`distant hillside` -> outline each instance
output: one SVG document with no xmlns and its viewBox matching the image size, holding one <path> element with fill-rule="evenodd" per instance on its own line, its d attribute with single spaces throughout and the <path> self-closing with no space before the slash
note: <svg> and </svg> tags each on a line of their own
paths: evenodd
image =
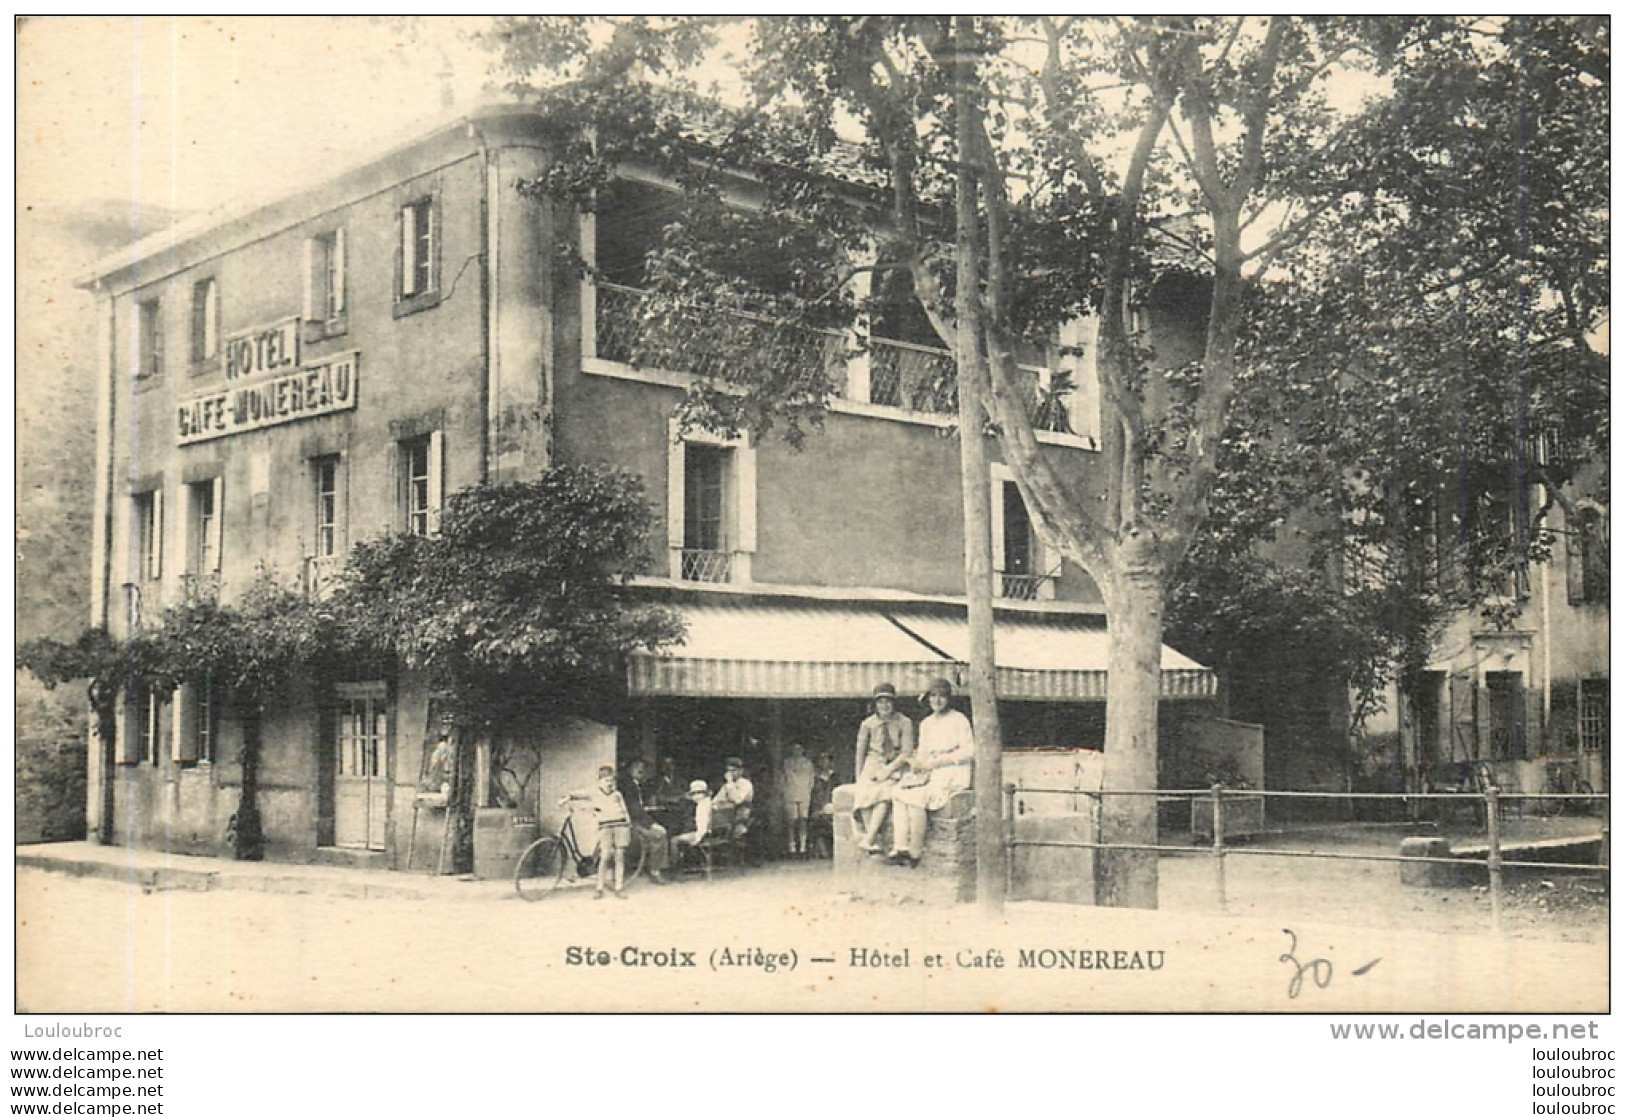
<svg viewBox="0 0 1625 1117">
<path fill-rule="evenodd" d="M 96 366 L 98 318 L 94 297 L 72 285 L 99 258 L 173 223 L 181 214 L 146 206 L 135 216 L 127 204 L 108 203 L 20 206 L 17 215 L 16 393 L 17 469 L 17 641 L 46 636 L 71 638 L 90 620 L 91 524 L 94 493 Z"/>
</svg>

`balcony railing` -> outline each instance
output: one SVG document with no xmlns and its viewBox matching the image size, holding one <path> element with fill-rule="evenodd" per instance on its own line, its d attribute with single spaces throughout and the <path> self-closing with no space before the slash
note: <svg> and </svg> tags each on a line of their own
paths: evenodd
<svg viewBox="0 0 1625 1117">
<path fill-rule="evenodd" d="M 1000 596 L 1005 599 L 1023 601 L 1037 601 L 1050 596 L 1045 587 L 1053 587 L 1057 576 L 1051 574 L 1037 575 L 1000 573 Z"/>
<path fill-rule="evenodd" d="M 161 622 L 163 607 L 162 583 L 156 579 L 145 579 L 138 582 L 127 582 L 123 584 L 126 609 L 125 618 L 128 632 L 132 633 L 155 626 Z"/>
<path fill-rule="evenodd" d="M 870 383 L 869 402 L 925 413 L 952 414 L 958 411 L 957 368 L 953 354 L 945 350 L 892 339 L 870 337 Z"/>
<path fill-rule="evenodd" d="M 844 384 L 844 335 L 831 331 L 819 331 L 742 313 L 652 313 L 644 291 L 600 281 L 596 285 L 596 337 L 598 357 L 618 363 L 690 373 L 722 380 L 732 379 L 738 371 L 739 354 L 750 353 L 762 372 L 781 383 L 800 385 L 821 395 L 829 388 L 839 392 Z"/>
<path fill-rule="evenodd" d="M 218 602 L 220 592 L 221 582 L 219 573 L 189 573 L 181 575 L 182 601 L 188 605 Z"/>
<path fill-rule="evenodd" d="M 743 313 L 655 313 L 644 291 L 598 280 L 596 284 L 596 353 L 600 359 L 622 364 L 695 374 L 721 380 L 736 378 L 741 353 L 752 353 L 756 371 L 782 384 L 801 385 L 820 396 L 827 390 L 839 394 L 846 388 L 846 335 L 786 324 Z M 869 402 L 924 414 L 953 415 L 958 409 L 956 361 L 953 353 L 945 349 L 889 338 L 869 337 Z M 1042 369 L 1024 364 L 1017 372 L 1035 430 L 1072 435 L 1068 401 L 1074 390 L 1070 374 L 1056 369 L 1047 379 Z"/>
<path fill-rule="evenodd" d="M 681 580 L 708 583 L 726 583 L 731 580 L 732 568 L 732 556 L 729 552 L 697 549 L 684 549 L 681 553 Z"/>
<path fill-rule="evenodd" d="M 304 564 L 304 589 L 307 597 L 313 600 L 324 600 L 331 595 L 336 584 L 338 574 L 344 563 L 336 556 L 306 556 Z"/>
</svg>

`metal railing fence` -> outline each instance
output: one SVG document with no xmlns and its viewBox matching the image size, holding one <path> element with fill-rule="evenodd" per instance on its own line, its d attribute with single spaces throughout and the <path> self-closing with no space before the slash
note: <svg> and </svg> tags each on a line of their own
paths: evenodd
<svg viewBox="0 0 1625 1117">
<path fill-rule="evenodd" d="M 1227 911 L 1226 860 L 1233 856 L 1278 857 L 1414 865 L 1445 864 L 1457 867 L 1483 865 L 1488 871 L 1492 926 L 1497 933 L 1502 930 L 1505 889 L 1504 874 L 1507 869 L 1538 869 L 1607 874 L 1609 867 L 1609 822 L 1606 807 L 1610 797 L 1600 793 L 1507 793 L 1492 785 L 1481 792 L 1386 793 L 1235 790 L 1218 783 L 1207 789 L 1095 790 L 1021 787 L 1012 783 L 1004 788 L 1007 886 L 1013 878 L 1017 848 L 1062 848 L 1209 856 L 1212 860 L 1219 909 Z M 1229 800 L 1312 799 L 1343 801 L 1402 801 L 1412 804 L 1435 801 L 1482 810 L 1488 850 L 1482 863 L 1474 856 L 1440 856 L 1296 850 L 1226 844 L 1225 803 Z M 1600 817 L 1599 852 L 1596 864 L 1507 859 L 1503 852 L 1502 807 L 1508 803 L 1536 800 L 1581 801 L 1605 805 Z M 1099 841 L 1105 797 L 1153 797 L 1159 802 L 1205 802 L 1211 806 L 1212 834 L 1210 845 L 1173 845 Z M 1054 795 L 1081 796 L 1090 801 L 1092 842 L 1021 838 L 1015 833 L 1017 795 Z"/>
</svg>

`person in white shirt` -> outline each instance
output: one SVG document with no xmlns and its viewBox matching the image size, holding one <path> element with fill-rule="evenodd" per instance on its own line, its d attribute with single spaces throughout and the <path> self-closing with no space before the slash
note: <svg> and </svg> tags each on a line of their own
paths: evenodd
<svg viewBox="0 0 1625 1117">
<path fill-rule="evenodd" d="M 679 827 L 684 831 L 671 840 L 680 862 L 681 850 L 698 846 L 710 830 L 712 815 L 712 802 L 708 786 L 704 780 L 697 779 L 691 782 L 684 797 L 692 806 L 692 819 L 683 818 L 690 825 Z"/>
<path fill-rule="evenodd" d="M 735 837 L 742 837 L 749 828 L 754 797 L 754 785 L 745 775 L 743 763 L 739 757 L 728 757 L 725 762 L 724 781 L 713 799 L 713 809 L 731 809 L 733 813 L 732 831 Z"/>
<path fill-rule="evenodd" d="M 915 751 L 901 780 L 891 794 L 894 807 L 893 846 L 889 859 L 895 864 L 917 866 L 924 846 L 928 821 L 927 812 L 940 810 L 955 793 L 971 787 L 975 745 L 971 724 L 963 714 L 951 707 L 953 687 L 945 678 L 932 681 L 926 698 L 932 712 L 920 723 Z"/>
<path fill-rule="evenodd" d="M 783 790 L 783 806 L 789 832 L 789 852 L 792 857 L 805 857 L 807 852 L 809 808 L 815 775 L 814 765 L 802 744 L 793 743 L 783 765 L 780 785 Z"/>
</svg>

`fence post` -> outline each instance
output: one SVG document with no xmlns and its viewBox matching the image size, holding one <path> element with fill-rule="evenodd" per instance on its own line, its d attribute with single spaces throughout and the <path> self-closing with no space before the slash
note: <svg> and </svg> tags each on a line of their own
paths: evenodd
<svg viewBox="0 0 1625 1117">
<path fill-rule="evenodd" d="M 1220 912 L 1227 911 L 1227 900 L 1225 864 L 1223 800 L 1223 784 L 1215 783 L 1211 790 L 1212 797 L 1213 851 L 1217 897 Z"/>
<path fill-rule="evenodd" d="M 1017 787 L 1014 783 L 1007 783 L 1004 788 L 1004 844 L 1006 868 L 1006 895 L 1010 896 L 1013 888 L 1014 880 L 1015 840 L 1016 833 L 1015 818 L 1015 807 Z"/>
<path fill-rule="evenodd" d="M 1498 933 L 1502 931 L 1502 907 L 1503 901 L 1502 884 L 1502 864 L 1499 789 L 1495 783 L 1488 782 L 1484 791 L 1489 848 L 1488 858 L 1489 886 L 1491 903 L 1492 929 Z"/>
</svg>

